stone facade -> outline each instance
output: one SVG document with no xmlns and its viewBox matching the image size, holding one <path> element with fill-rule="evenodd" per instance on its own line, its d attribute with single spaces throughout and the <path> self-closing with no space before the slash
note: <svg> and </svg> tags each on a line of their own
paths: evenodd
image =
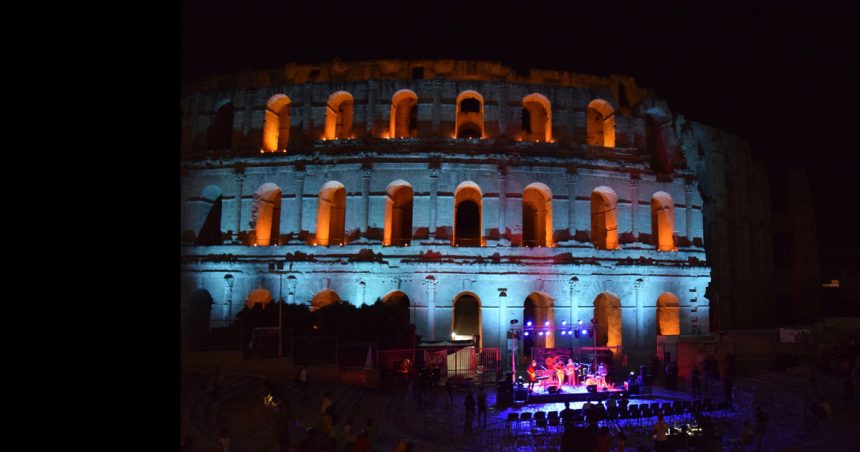
<svg viewBox="0 0 860 452">
<path fill-rule="evenodd" d="M 739 289 L 766 291 L 755 275 L 769 264 L 771 248 L 750 246 L 770 243 L 767 176 L 764 167 L 750 161 L 746 144 L 733 136 L 673 114 L 664 101 L 628 77 L 607 77 L 534 70 L 525 76 L 497 63 L 465 61 L 381 61 L 346 63 L 337 61 L 322 65 L 288 65 L 281 69 L 208 79 L 182 88 L 182 311 L 202 295 L 212 301 L 211 320 L 230 319 L 250 300 L 282 299 L 319 306 L 339 300 L 355 304 L 406 297 L 417 332 L 426 340 L 450 339 L 457 328 L 486 346 L 502 346 L 511 319 L 524 320 L 524 305 L 533 303 L 537 317 L 559 324 L 598 319 L 599 343 L 653 351 L 657 334 L 707 335 L 718 313 L 724 327 L 761 307 L 741 301 Z M 535 345 L 578 345 L 575 338 L 554 336 Z M 477 325 L 466 311 L 473 304 L 478 306 Z M 720 300 L 719 311 L 711 313 L 711 298 Z"/>
</svg>

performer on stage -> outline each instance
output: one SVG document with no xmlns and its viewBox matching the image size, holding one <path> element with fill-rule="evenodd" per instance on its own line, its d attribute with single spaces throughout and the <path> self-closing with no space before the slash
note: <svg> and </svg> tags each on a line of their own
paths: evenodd
<svg viewBox="0 0 860 452">
<path fill-rule="evenodd" d="M 558 389 L 561 390 L 564 382 L 564 370 L 565 368 L 562 357 L 559 357 L 556 362 L 554 366 L 554 371 L 555 369 L 556 376 L 558 383 Z"/>
<path fill-rule="evenodd" d="M 577 373 L 578 364 L 575 364 L 572 359 L 568 359 L 567 365 L 565 367 L 565 374 L 567 378 L 568 383 L 571 387 L 575 387 L 577 384 L 577 377 L 576 373 Z"/>
<path fill-rule="evenodd" d="M 537 381 L 536 374 L 536 366 L 537 364 L 535 360 L 532 360 L 531 365 L 527 368 L 527 372 L 529 381 L 528 385 L 528 389 L 530 393 L 532 392 L 536 381 Z"/>
<path fill-rule="evenodd" d="M 597 371 L 597 378 L 599 379 L 600 383 L 601 386 L 604 387 L 608 386 L 606 381 L 606 377 L 608 373 L 604 362 L 600 362 Z"/>
</svg>

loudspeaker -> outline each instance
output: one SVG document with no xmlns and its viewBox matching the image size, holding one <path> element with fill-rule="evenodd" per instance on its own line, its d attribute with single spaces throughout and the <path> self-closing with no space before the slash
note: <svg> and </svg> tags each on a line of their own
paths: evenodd
<svg viewBox="0 0 860 452">
<path fill-rule="evenodd" d="M 586 388 L 588 392 L 593 393 L 597 391 L 597 385 L 591 384 L 593 385 L 587 385 Z"/>
<path fill-rule="evenodd" d="M 547 389 L 548 393 L 553 394 L 557 393 L 558 389 L 558 387 L 556 386 L 549 386 Z"/>
<path fill-rule="evenodd" d="M 518 388 L 514 390 L 514 402 L 523 403 L 527 401 L 528 399 L 529 394 L 527 389 L 523 388 Z"/>
</svg>

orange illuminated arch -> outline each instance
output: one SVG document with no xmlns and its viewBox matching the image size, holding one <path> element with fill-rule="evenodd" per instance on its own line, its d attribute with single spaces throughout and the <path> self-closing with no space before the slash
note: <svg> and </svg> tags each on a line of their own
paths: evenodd
<svg viewBox="0 0 860 452">
<path fill-rule="evenodd" d="M 324 134 L 324 138 L 328 140 L 337 139 L 347 139 L 352 138 L 353 112 L 354 100 L 353 96 L 347 91 L 337 91 L 330 96 L 327 102 L 325 129 Z"/>
<path fill-rule="evenodd" d="M 413 188 L 408 182 L 401 180 L 397 180 L 388 185 L 387 190 L 383 245 L 387 245 L 400 246 L 409 245 L 412 239 Z"/>
<path fill-rule="evenodd" d="M 529 320 L 533 322 L 534 332 L 530 333 L 527 339 L 531 346 L 552 348 L 555 344 L 555 339 L 556 331 L 551 330 L 554 326 L 554 312 L 553 299 L 546 292 L 533 292 L 524 300 L 523 309 L 523 321 L 525 326 Z M 547 328 L 545 322 L 549 322 L 549 328 Z M 529 346 L 525 346 L 525 350 L 529 350 Z M 538 334 L 544 330 L 544 335 Z M 548 330 L 550 334 L 545 334 Z"/>
<path fill-rule="evenodd" d="M 478 92 L 471 90 L 460 92 L 457 98 L 455 137 L 459 138 L 483 138 L 484 134 L 484 99 Z"/>
<path fill-rule="evenodd" d="M 316 244 L 324 246 L 343 244 L 344 240 L 345 213 L 346 201 L 346 193 L 344 185 L 337 181 L 328 181 L 321 188 L 319 194 L 316 230 Z"/>
<path fill-rule="evenodd" d="M 523 246 L 553 246 L 552 217 L 552 193 L 549 187 L 541 183 L 532 183 L 525 188 L 522 195 L 523 199 Z"/>
<path fill-rule="evenodd" d="M 269 152 L 273 152 L 286 149 L 289 140 L 290 120 L 290 110 L 291 100 L 287 95 L 280 94 L 271 97 L 267 103 L 265 113 L 265 122 L 263 132 L 263 149 Z"/>
<path fill-rule="evenodd" d="M 404 89 L 396 92 L 392 98 L 390 113 L 390 138 L 417 137 L 417 111 L 418 97 L 412 90 Z"/>
<path fill-rule="evenodd" d="M 483 246 L 482 227 L 482 193 L 480 187 L 475 183 L 471 181 L 466 181 L 459 184 L 454 194 L 454 211 L 453 244 L 457 246 Z"/>
<path fill-rule="evenodd" d="M 674 242 L 674 203 L 672 198 L 667 192 L 658 191 L 651 197 L 651 217 L 653 242 L 659 251 L 673 251 L 677 249 Z"/>
<path fill-rule="evenodd" d="M 676 295 L 669 292 L 665 292 L 658 297 L 657 304 L 657 335 L 680 335 L 679 307 L 679 301 Z"/>
<path fill-rule="evenodd" d="M 591 195 L 591 230 L 592 238 L 595 248 L 600 249 L 612 250 L 620 248 L 618 239 L 617 210 L 617 195 L 610 187 L 604 186 L 600 186 L 595 188 Z"/>
<path fill-rule="evenodd" d="M 614 111 L 612 107 L 607 101 L 600 99 L 596 99 L 589 103 L 587 109 L 587 123 L 586 127 L 587 131 L 587 143 L 592 146 L 615 147 L 615 124 Z"/>
<path fill-rule="evenodd" d="M 598 346 L 618 346 L 622 345 L 622 328 L 621 305 L 619 297 L 613 293 L 609 292 L 602 292 L 595 298 L 594 305 L 594 319 L 597 323 L 595 327 L 596 342 Z"/>
<path fill-rule="evenodd" d="M 281 190 L 275 183 L 265 183 L 258 188 L 254 195 L 254 200 L 251 217 L 252 226 L 255 231 L 256 240 L 255 244 L 259 246 L 266 246 L 278 244 L 279 236 L 279 228 L 281 209 Z"/>
<path fill-rule="evenodd" d="M 342 300 L 334 290 L 326 289 L 319 292 L 313 297 L 311 301 L 311 305 L 310 309 L 312 312 L 326 307 L 335 304 L 340 303 Z"/>
<path fill-rule="evenodd" d="M 523 109 L 523 141 L 543 141 L 548 142 L 552 141 L 552 114 L 551 105 L 548 99 L 544 96 L 538 93 L 534 93 L 524 97 L 522 101 Z"/>
<path fill-rule="evenodd" d="M 481 306 L 480 298 L 475 293 L 467 291 L 459 293 L 454 299 L 453 305 L 452 328 L 452 339 L 457 340 L 465 340 L 477 337 L 478 341 L 476 345 L 480 346 L 482 341 Z"/>
<path fill-rule="evenodd" d="M 255 305 L 260 305 L 264 307 L 273 301 L 273 298 L 270 292 L 265 289 L 259 288 L 251 291 L 248 295 L 245 301 L 246 308 L 253 309 Z"/>
</svg>

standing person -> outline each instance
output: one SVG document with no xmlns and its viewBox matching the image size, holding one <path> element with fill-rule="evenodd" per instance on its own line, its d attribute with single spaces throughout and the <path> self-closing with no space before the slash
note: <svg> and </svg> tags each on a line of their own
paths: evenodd
<svg viewBox="0 0 860 452">
<path fill-rule="evenodd" d="M 536 375 L 536 368 L 537 364 L 535 360 L 532 360 L 529 366 L 526 371 L 528 376 L 529 381 L 528 386 L 529 393 L 531 393 L 537 380 Z"/>
<path fill-rule="evenodd" d="M 308 391 L 308 370 L 307 365 L 302 365 L 297 375 L 297 379 L 299 387 L 303 395 L 306 395 Z"/>
<path fill-rule="evenodd" d="M 701 398 L 701 392 L 700 373 L 697 366 L 692 369 L 691 375 L 691 385 L 692 391 L 694 398 Z"/>
<path fill-rule="evenodd" d="M 762 442 L 763 438 L 767 430 L 768 414 L 762 410 L 761 406 L 756 406 L 756 428 L 757 446 L 757 450 L 762 450 Z"/>
<path fill-rule="evenodd" d="M 575 387 L 577 383 L 576 380 L 576 374 L 577 366 L 572 359 L 568 359 L 567 365 L 565 367 L 565 373 L 567 377 L 568 383 L 571 387 Z"/>
<path fill-rule="evenodd" d="M 616 452 L 624 452 L 626 445 L 626 437 L 623 431 L 619 430 L 616 436 Z"/>
<path fill-rule="evenodd" d="M 471 433 L 475 414 L 475 405 L 476 403 L 474 397 L 473 397 L 471 388 L 469 388 L 466 395 L 464 399 L 465 416 L 465 420 L 464 433 Z"/>
<path fill-rule="evenodd" d="M 727 375 L 724 380 L 723 388 L 724 390 L 724 398 L 725 402 L 730 409 L 733 409 L 733 382 L 730 376 Z"/>
<path fill-rule="evenodd" d="M 562 359 L 560 357 L 554 365 L 555 372 L 558 383 L 558 387 L 559 391 L 561 390 L 564 382 L 564 373 L 565 367 Z"/>
<path fill-rule="evenodd" d="M 328 410 L 334 403 L 333 398 L 332 392 L 329 390 L 325 391 L 321 406 L 321 415 L 325 415 Z"/>
<path fill-rule="evenodd" d="M 669 428 L 668 424 L 664 422 L 664 418 L 661 413 L 658 417 L 658 421 L 654 424 L 653 429 L 653 437 L 655 441 L 655 452 L 663 452 L 668 450 L 667 446 L 668 442 L 667 432 Z"/>
<path fill-rule="evenodd" d="M 221 372 L 220 367 L 216 367 L 213 375 L 210 380 L 210 384 L 212 387 L 211 398 L 213 401 L 216 400 L 221 389 L 225 383 L 225 379 Z"/>
<path fill-rule="evenodd" d="M 453 381 L 450 377 L 446 379 L 445 387 L 448 397 L 446 400 L 446 407 L 449 411 L 453 406 L 454 392 Z"/>
<path fill-rule="evenodd" d="M 484 385 L 480 385 L 477 397 L 477 403 L 478 419 L 482 426 L 482 428 L 486 429 L 487 411 L 487 396 L 484 389 Z"/>
</svg>

